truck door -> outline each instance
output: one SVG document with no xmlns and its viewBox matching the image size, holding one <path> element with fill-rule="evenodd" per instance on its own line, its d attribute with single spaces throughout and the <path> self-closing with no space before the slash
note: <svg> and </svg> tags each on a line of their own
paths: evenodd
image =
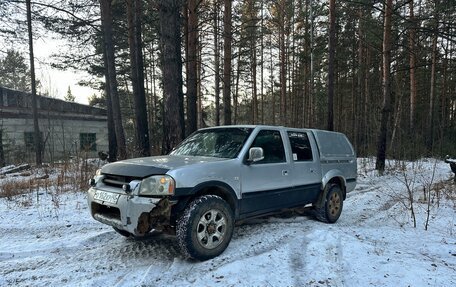
<svg viewBox="0 0 456 287">
<path fill-rule="evenodd" d="M 267 212 L 278 208 L 281 206 L 286 206 L 286 192 L 292 188 L 291 176 L 290 175 L 291 170 L 287 160 L 282 137 L 280 130 L 272 130 L 261 130 L 258 134 L 250 147 L 261 147 L 264 152 L 264 159 L 255 163 L 247 164 L 243 164 L 241 170 L 241 189 L 242 193 L 241 208 L 241 214 L 252 216 L 253 215 Z"/>
<path fill-rule="evenodd" d="M 308 132 L 302 131 L 297 131 L 289 130 L 287 132 L 292 154 L 292 169 L 293 177 L 292 179 L 295 192 L 293 196 L 295 201 L 304 203 L 305 204 L 314 202 L 320 192 L 321 184 L 321 171 L 318 154 L 316 148 L 316 144 L 312 136 Z"/>
</svg>

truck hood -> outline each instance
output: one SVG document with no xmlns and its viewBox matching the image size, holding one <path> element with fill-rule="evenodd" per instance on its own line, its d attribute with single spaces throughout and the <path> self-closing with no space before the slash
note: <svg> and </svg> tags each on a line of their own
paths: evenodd
<svg viewBox="0 0 456 287">
<path fill-rule="evenodd" d="M 145 157 L 120 161 L 104 165 L 101 170 L 102 174 L 109 174 L 129 177 L 144 178 L 153 175 L 165 174 L 170 170 L 185 166 L 189 166 L 200 163 L 222 161 L 228 159 L 211 157 L 193 156 L 180 156 L 169 155 L 165 156 Z"/>
</svg>

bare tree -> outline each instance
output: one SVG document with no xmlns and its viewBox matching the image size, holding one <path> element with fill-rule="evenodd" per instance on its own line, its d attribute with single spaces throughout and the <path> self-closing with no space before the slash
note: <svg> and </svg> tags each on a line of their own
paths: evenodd
<svg viewBox="0 0 456 287">
<path fill-rule="evenodd" d="M 416 59 L 415 40 L 416 34 L 414 10 L 414 0 L 409 0 L 409 16 L 410 20 L 409 37 L 408 42 L 409 40 L 409 54 L 410 76 L 410 120 L 409 118 L 410 124 L 410 132 L 413 133 L 415 118 L 415 110 L 417 98 L 416 73 Z"/>
<path fill-rule="evenodd" d="M 435 15 L 434 16 L 434 33 L 432 39 L 432 45 L 431 68 L 430 91 L 429 103 L 428 124 L 426 141 L 427 148 L 429 152 L 432 152 L 434 141 L 434 105 L 436 94 L 436 71 L 438 51 L 437 45 L 438 37 L 438 22 L 437 3 L 438 1 L 436 0 L 434 4 L 435 5 L 434 10 Z"/>
<path fill-rule="evenodd" d="M 188 37 L 187 50 L 188 55 L 187 62 L 187 91 L 186 95 L 187 99 L 187 120 L 186 131 L 188 135 L 197 129 L 197 108 L 198 80 L 197 50 L 198 38 L 198 6 L 201 1 L 195 0 L 188 0 Z"/>
<path fill-rule="evenodd" d="M 286 99 L 287 93 L 287 61 L 285 37 L 286 33 L 286 12 L 285 12 L 287 1 L 281 0 L 277 4 L 277 21 L 279 36 L 278 34 L 279 50 L 280 72 L 280 120 L 281 125 L 287 125 L 287 119 L 286 115 L 287 109 L 287 103 Z"/>
<path fill-rule="evenodd" d="M 382 50 L 383 54 L 383 73 L 382 78 L 383 100 L 383 104 L 382 113 L 377 145 L 377 154 L 376 169 L 381 173 L 383 173 L 385 168 L 388 124 L 391 108 L 390 68 L 391 62 L 391 39 L 393 2 L 392 0 L 387 0 L 385 3 L 383 41 L 383 46 Z"/>
<path fill-rule="evenodd" d="M 150 154 L 149 134 L 148 129 L 147 113 L 144 80 L 144 65 L 142 49 L 141 24 L 141 0 L 126 0 L 127 12 L 128 34 L 128 38 L 130 53 L 130 65 L 133 94 L 135 117 L 135 122 L 136 138 L 138 151 L 141 156 L 149 156 Z"/>
<path fill-rule="evenodd" d="M 214 68 L 215 72 L 214 76 L 215 88 L 215 123 L 217 126 L 220 125 L 220 69 L 220 60 L 219 37 L 219 6 L 220 2 L 218 0 L 214 0 L 214 9 L 213 14 L 214 20 L 213 18 L 214 24 Z"/>
<path fill-rule="evenodd" d="M 105 83 L 105 93 L 107 112 L 107 118 L 108 124 L 107 122 L 108 134 L 108 160 L 111 162 L 116 161 L 117 157 L 117 142 L 114 123 L 113 114 L 113 109 L 111 97 L 111 91 L 109 83 L 109 75 L 106 56 L 106 51 L 107 50 L 103 49 L 103 61 L 104 65 Z"/>
<path fill-rule="evenodd" d="M 27 19 L 28 33 L 29 46 L 30 62 L 31 84 L 32 98 L 32 109 L 33 119 L 34 133 L 35 155 L 36 165 L 41 167 L 42 163 L 42 153 L 41 136 L 39 128 L 38 116 L 37 101 L 36 88 L 35 71 L 34 62 L 33 39 L 32 27 L 31 12 L 31 0 L 26 0 Z"/>
<path fill-rule="evenodd" d="M 109 93 L 112 105 L 113 120 L 116 137 L 118 153 L 119 159 L 125 159 L 127 156 L 125 138 L 121 116 L 119 97 L 117 88 L 117 84 L 115 62 L 115 58 L 112 25 L 113 23 L 111 1 L 107 0 L 100 0 L 100 7 L 103 36 L 104 48 L 106 55 L 105 60 L 106 70 L 108 73 L 108 79 Z"/>
<path fill-rule="evenodd" d="M 223 90 L 223 107 L 224 123 L 226 125 L 231 125 L 231 68 L 232 52 L 231 48 L 232 34 L 231 20 L 232 16 L 232 0 L 224 0 L 224 34 L 223 32 L 224 40 L 224 52 L 223 83 L 224 81 Z"/>
<path fill-rule="evenodd" d="M 159 19 L 161 62 L 163 81 L 164 112 L 163 119 L 163 140 L 162 153 L 169 153 L 183 138 L 185 133 L 184 128 L 184 111 L 183 107 L 182 74 L 181 48 L 180 25 L 181 22 L 180 13 L 182 6 L 181 0 L 161 0 L 157 1 L 158 6 Z"/>
<path fill-rule="evenodd" d="M 335 32 L 335 0 L 330 0 L 329 3 L 329 49 L 328 72 L 328 100 L 327 123 L 327 129 L 331 131 L 334 130 L 334 110 L 333 106 L 334 96 L 334 69 L 335 47 L 335 39 L 336 41 Z"/>
<path fill-rule="evenodd" d="M 5 165 L 5 156 L 3 146 L 3 132 L 0 126 L 0 167 L 4 167 Z"/>
</svg>

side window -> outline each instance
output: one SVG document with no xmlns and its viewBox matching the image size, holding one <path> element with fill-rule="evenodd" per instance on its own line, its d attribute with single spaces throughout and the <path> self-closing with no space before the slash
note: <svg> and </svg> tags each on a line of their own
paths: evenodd
<svg viewBox="0 0 456 287">
<path fill-rule="evenodd" d="M 261 147 L 264 152 L 264 159 L 258 162 L 258 164 L 267 163 L 277 163 L 286 161 L 284 148 L 282 139 L 279 131 L 269 130 L 263 130 L 258 133 L 251 147 Z"/>
<path fill-rule="evenodd" d="M 295 132 L 289 131 L 288 134 L 289 139 L 293 156 L 292 157 L 294 161 L 311 161 L 313 160 L 311 147 L 307 133 L 303 132 Z"/>
</svg>

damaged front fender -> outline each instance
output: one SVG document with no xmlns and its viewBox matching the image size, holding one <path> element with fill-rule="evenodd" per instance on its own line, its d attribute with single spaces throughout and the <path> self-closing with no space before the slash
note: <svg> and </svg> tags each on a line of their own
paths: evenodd
<svg viewBox="0 0 456 287">
<path fill-rule="evenodd" d="M 140 236 L 143 236 L 152 230 L 163 232 L 170 232 L 171 228 L 171 207 L 177 202 L 169 200 L 169 198 L 162 198 L 150 212 L 145 212 L 140 215 L 138 219 L 138 223 L 135 233 Z"/>
</svg>

